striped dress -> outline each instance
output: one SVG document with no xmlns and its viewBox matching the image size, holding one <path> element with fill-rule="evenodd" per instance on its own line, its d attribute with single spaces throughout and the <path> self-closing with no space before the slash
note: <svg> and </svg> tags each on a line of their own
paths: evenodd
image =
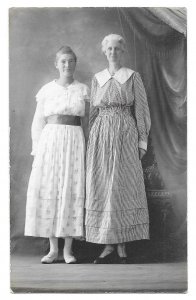
<svg viewBox="0 0 196 300">
<path fill-rule="evenodd" d="M 147 149 L 147 141 L 151 123 L 148 105 L 145 90 L 139 73 L 126 68 L 122 68 L 112 77 L 107 69 L 96 74 L 92 81 L 90 116 L 90 132 L 87 150 L 86 199 L 86 216 L 85 220 L 86 240 L 89 242 L 101 244 L 112 244 L 144 239 L 149 239 L 149 216 L 141 163 L 139 156 L 138 148 Z"/>
</svg>

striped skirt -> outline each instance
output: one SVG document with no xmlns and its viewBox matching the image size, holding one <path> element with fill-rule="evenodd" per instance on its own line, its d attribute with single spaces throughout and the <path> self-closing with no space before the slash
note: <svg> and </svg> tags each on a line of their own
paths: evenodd
<svg viewBox="0 0 196 300">
<path fill-rule="evenodd" d="M 147 203 L 141 163 L 138 152 L 138 134 L 135 120 L 132 115 L 129 108 L 123 109 L 118 107 L 100 109 L 98 117 L 95 120 L 90 133 L 87 152 L 86 202 L 85 206 L 86 210 L 85 226 L 86 230 L 86 241 L 101 244 L 112 244 L 144 239 L 149 239 L 149 219 Z"/>
</svg>

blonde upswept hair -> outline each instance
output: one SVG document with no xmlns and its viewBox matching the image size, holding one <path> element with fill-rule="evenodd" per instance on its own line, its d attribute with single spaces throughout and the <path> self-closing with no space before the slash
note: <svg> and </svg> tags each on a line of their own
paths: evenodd
<svg viewBox="0 0 196 300">
<path fill-rule="evenodd" d="M 56 62 L 57 62 L 60 56 L 60 55 L 65 54 L 71 54 L 73 57 L 76 63 L 77 61 L 77 57 L 76 55 L 70 46 L 64 45 L 66 46 L 61 46 L 59 50 L 56 52 L 55 61 Z"/>
</svg>

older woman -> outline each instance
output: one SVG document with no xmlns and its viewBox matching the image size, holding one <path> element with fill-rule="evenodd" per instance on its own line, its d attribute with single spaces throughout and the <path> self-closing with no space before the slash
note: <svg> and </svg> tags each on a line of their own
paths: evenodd
<svg viewBox="0 0 196 300">
<path fill-rule="evenodd" d="M 142 170 L 141 160 L 147 149 L 147 140 L 151 122 L 145 90 L 140 75 L 136 72 L 128 68 L 122 67 L 121 62 L 125 47 L 124 39 L 120 36 L 115 34 L 110 34 L 103 39 L 102 44 L 102 50 L 106 56 L 109 66 L 105 69 L 95 75 L 92 81 L 90 119 L 90 132 L 87 153 L 86 213 L 86 218 L 85 222 L 86 230 L 86 241 L 99 244 L 105 244 L 104 250 L 94 263 L 105 263 L 110 262 L 111 254 L 114 250 L 115 243 L 117 246 L 117 252 L 121 263 L 127 263 L 127 257 L 125 243 L 136 240 L 149 239 L 149 217 Z"/>
</svg>

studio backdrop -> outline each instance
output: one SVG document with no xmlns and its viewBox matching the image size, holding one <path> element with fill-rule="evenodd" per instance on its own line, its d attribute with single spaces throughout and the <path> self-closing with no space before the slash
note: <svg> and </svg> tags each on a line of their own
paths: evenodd
<svg viewBox="0 0 196 300">
<path fill-rule="evenodd" d="M 43 243 L 43 239 L 24 238 L 24 232 L 26 197 L 27 187 L 33 159 L 30 155 L 31 151 L 31 125 L 36 105 L 35 96 L 38 90 L 46 83 L 58 77 L 54 64 L 55 53 L 63 45 L 70 45 L 77 55 L 78 61 L 75 75 L 76 79 L 90 86 L 93 74 L 100 71 L 106 67 L 106 60 L 101 51 L 101 41 L 107 34 L 114 33 L 122 35 L 126 41 L 127 49 L 124 62 L 126 66 L 140 73 L 146 89 L 152 122 L 148 151 L 143 161 L 143 167 L 151 220 L 151 240 L 163 240 L 169 244 L 176 240 L 180 241 L 180 245 L 184 252 L 179 255 L 184 256 L 186 245 L 186 125 L 186 10 L 182 8 L 112 8 L 10 8 L 10 42 L 9 46 L 10 58 L 10 152 L 10 176 L 11 180 L 10 193 L 10 212 L 11 248 L 12 252 L 37 251 Z"/>
</svg>

